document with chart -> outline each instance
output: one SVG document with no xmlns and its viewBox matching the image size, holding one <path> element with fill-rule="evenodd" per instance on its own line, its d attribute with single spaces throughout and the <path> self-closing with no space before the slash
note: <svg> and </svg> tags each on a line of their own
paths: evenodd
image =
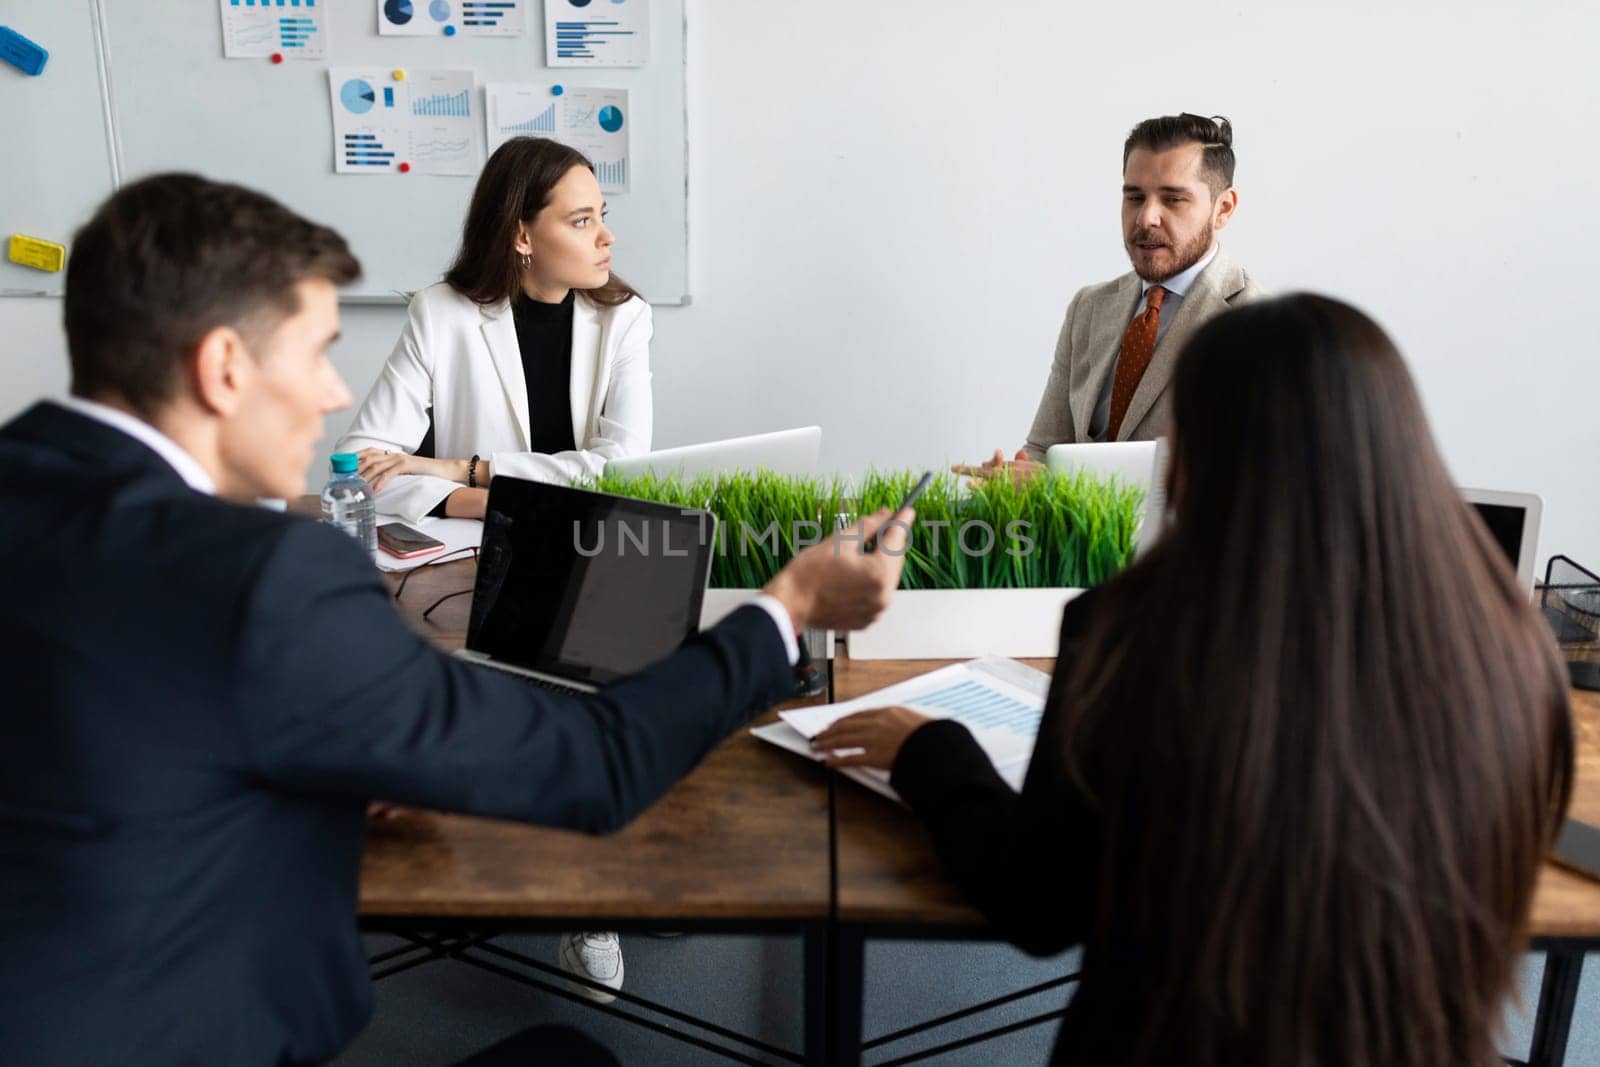
<svg viewBox="0 0 1600 1067">
<path fill-rule="evenodd" d="M 404 72 L 349 67 L 329 69 L 336 172 L 342 174 L 403 173 L 472 176 L 481 168 L 481 132 L 474 95 L 474 73 L 470 70 L 412 69 Z"/>
<path fill-rule="evenodd" d="M 277 55 L 285 59 L 322 60 L 327 55 L 327 0 L 296 0 L 291 4 L 269 0 L 219 0 L 225 58 L 264 58 Z"/>
<path fill-rule="evenodd" d="M 545 0 L 546 67 L 644 67 L 650 58 L 649 18 L 648 0 Z"/>
<path fill-rule="evenodd" d="M 485 86 L 485 122 L 488 152 L 492 154 L 504 142 L 519 135 L 553 139 L 584 154 L 594 165 L 595 174 L 604 193 L 629 193 L 630 143 L 631 121 L 628 91 L 624 89 L 515 83 L 490 83 Z"/>
<path fill-rule="evenodd" d="M 856 712 L 896 705 L 905 706 L 930 717 L 953 719 L 967 726 L 1002 778 L 1019 792 L 1031 757 L 1051 677 L 1016 661 L 997 657 L 987 657 L 939 669 L 847 702 L 782 711 L 778 723 L 752 728 L 752 733 L 766 741 L 815 760 L 823 758 L 811 748 L 810 741 L 837 720 Z M 883 769 L 843 768 L 842 773 L 887 796 L 899 799 L 889 784 L 889 774 Z"/>
<path fill-rule="evenodd" d="M 527 32 L 527 0 L 376 0 L 379 35 L 424 36 L 446 39 L 457 36 L 522 36 Z"/>
</svg>

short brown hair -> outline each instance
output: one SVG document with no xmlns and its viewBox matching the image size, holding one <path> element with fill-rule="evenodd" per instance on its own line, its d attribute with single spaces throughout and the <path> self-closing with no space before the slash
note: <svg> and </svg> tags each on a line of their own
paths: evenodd
<svg viewBox="0 0 1600 1067">
<path fill-rule="evenodd" d="M 1189 143 L 1200 143 L 1203 147 L 1201 173 L 1215 196 L 1231 187 L 1234 180 L 1235 158 L 1232 146 L 1232 129 L 1229 120 L 1223 116 L 1206 117 L 1190 113 L 1146 119 L 1134 127 L 1125 141 L 1123 159 L 1124 171 L 1130 154 L 1136 147 L 1158 152 Z"/>
<path fill-rule="evenodd" d="M 320 278 L 342 286 L 360 277 L 360 265 L 338 232 L 309 221 L 269 197 L 238 185 L 217 183 L 193 174 L 169 173 L 145 178 L 114 193 L 76 234 L 67 272 L 64 315 L 75 396 L 116 397 L 147 418 L 172 396 L 183 360 L 210 329 L 229 324 L 248 336 L 263 336 L 299 308 L 294 286 L 303 279 Z"/>
</svg>

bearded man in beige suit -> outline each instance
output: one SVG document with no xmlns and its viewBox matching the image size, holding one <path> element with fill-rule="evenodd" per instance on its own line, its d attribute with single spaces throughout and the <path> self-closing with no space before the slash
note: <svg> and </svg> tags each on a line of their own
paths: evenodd
<svg viewBox="0 0 1600 1067">
<path fill-rule="evenodd" d="M 1058 339 L 1051 371 L 1024 448 L 1008 463 L 999 451 L 979 468 L 954 467 L 955 471 L 983 476 L 1006 470 L 1022 476 L 1036 470 L 1053 444 L 1155 439 L 1166 434 L 1170 418 L 1166 392 L 1182 345 L 1204 322 L 1232 306 L 1261 297 L 1264 291 L 1222 251 L 1215 235 L 1229 223 L 1237 205 L 1231 125 L 1225 117 L 1208 118 L 1187 113 L 1144 120 L 1131 131 L 1124 145 L 1122 220 L 1124 244 L 1134 270 L 1116 279 L 1080 289 L 1071 301 Z"/>
</svg>

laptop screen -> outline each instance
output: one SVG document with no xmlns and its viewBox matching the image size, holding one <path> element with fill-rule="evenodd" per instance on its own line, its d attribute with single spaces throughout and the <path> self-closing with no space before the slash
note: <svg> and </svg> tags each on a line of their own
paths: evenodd
<svg viewBox="0 0 1600 1067">
<path fill-rule="evenodd" d="M 467 648 L 500 661 L 578 681 L 604 684 L 653 663 L 674 651 L 697 627 L 716 531 L 708 513 L 520 479 L 495 477 L 491 486 L 467 639 Z"/>
<path fill-rule="evenodd" d="M 1495 540 L 1506 554 L 1514 571 L 1518 568 L 1522 553 L 1522 543 L 1526 511 L 1523 507 L 1501 504 L 1494 504 L 1475 501 L 1474 506 Z"/>
</svg>

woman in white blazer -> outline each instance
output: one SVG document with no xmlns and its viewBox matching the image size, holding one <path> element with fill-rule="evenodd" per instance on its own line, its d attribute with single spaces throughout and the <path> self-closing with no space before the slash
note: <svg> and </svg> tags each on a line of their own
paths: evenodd
<svg viewBox="0 0 1600 1067">
<path fill-rule="evenodd" d="M 525 137 L 508 141 L 491 156 L 478 180 L 465 221 L 461 247 L 444 280 L 413 295 L 406 324 L 388 362 L 336 450 L 360 453 L 360 472 L 376 489 L 379 511 L 415 521 L 429 514 L 482 517 L 490 477 L 500 474 L 555 483 L 600 474 L 607 459 L 649 451 L 653 427 L 648 347 L 652 336 L 652 310 L 634 290 L 610 271 L 613 236 L 604 223 L 605 205 L 591 165 L 581 153 L 552 141 Z"/>
<path fill-rule="evenodd" d="M 631 287 L 610 272 L 613 237 L 604 222 L 605 204 L 591 165 L 581 153 L 547 139 L 515 138 L 491 155 L 474 189 L 458 254 L 444 280 L 413 295 L 400 339 L 337 450 L 358 452 L 360 473 L 375 487 L 379 511 L 415 522 L 430 514 L 482 518 L 490 478 L 498 474 L 560 483 L 601 473 L 607 459 L 649 451 L 653 426 L 648 346 L 652 336 L 651 309 Z M 621 988 L 624 971 L 620 940 L 614 932 L 565 933 L 558 942 L 557 961 L 567 972 L 604 986 Z M 603 1002 L 615 998 L 594 986 L 573 984 L 573 990 Z"/>
</svg>

